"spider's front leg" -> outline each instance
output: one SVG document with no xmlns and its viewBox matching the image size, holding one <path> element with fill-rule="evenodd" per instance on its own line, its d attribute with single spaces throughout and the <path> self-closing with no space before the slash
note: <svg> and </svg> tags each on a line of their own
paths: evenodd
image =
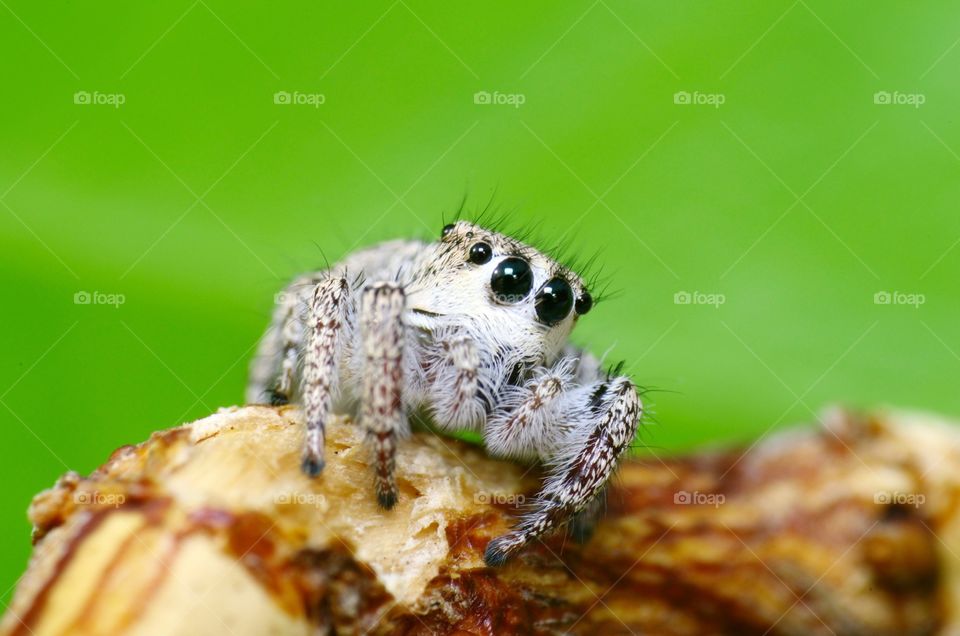
<svg viewBox="0 0 960 636">
<path fill-rule="evenodd" d="M 385 509 L 393 508 L 397 500 L 397 488 L 394 473 L 397 438 L 408 431 L 408 426 L 403 400 L 403 358 L 405 343 L 405 331 L 402 317 L 405 305 L 405 293 L 399 285 L 382 282 L 369 285 L 363 290 L 361 300 L 360 323 L 363 357 L 360 422 L 365 431 L 373 452 L 374 480 L 378 503 Z"/>
<path fill-rule="evenodd" d="M 592 504 L 602 491 L 614 471 L 618 459 L 629 447 L 636 433 L 642 411 L 642 407 L 636 388 L 629 378 L 621 376 L 587 385 L 575 385 L 565 389 L 555 412 L 563 414 L 567 426 L 559 426 L 561 438 L 551 443 L 546 460 L 549 472 L 531 510 L 523 516 L 515 529 L 489 542 L 484 558 L 488 565 L 499 566 L 528 543 L 573 520 L 576 514 Z"/>
<path fill-rule="evenodd" d="M 345 340 L 344 333 L 352 325 L 354 309 L 350 287 L 346 279 L 330 277 L 316 284 L 309 307 L 305 348 L 303 358 L 302 395 L 306 425 L 306 436 L 302 460 L 302 471 L 311 477 L 318 476 L 324 467 L 323 453 L 326 421 L 332 411 L 333 401 L 338 389 L 338 365 Z M 287 363 L 290 358 L 285 354 L 283 371 L 280 377 L 279 390 L 289 390 L 291 381 L 287 373 Z"/>
</svg>

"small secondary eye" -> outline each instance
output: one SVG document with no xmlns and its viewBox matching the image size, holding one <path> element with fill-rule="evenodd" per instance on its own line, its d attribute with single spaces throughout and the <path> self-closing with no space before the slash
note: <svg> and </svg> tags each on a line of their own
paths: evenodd
<svg viewBox="0 0 960 636">
<path fill-rule="evenodd" d="M 517 257 L 509 257 L 500 262 L 495 269 L 491 277 L 491 287 L 499 302 L 511 304 L 519 302 L 528 295 L 532 287 L 533 279 L 531 268 L 525 260 Z"/>
<path fill-rule="evenodd" d="M 441 238 L 445 237 L 452 232 L 455 228 L 455 224 L 446 224 L 442 229 L 441 236 Z"/>
<path fill-rule="evenodd" d="M 489 262 L 492 257 L 492 247 L 488 244 L 484 242 L 478 242 L 471 247 L 469 253 L 469 262 L 480 265 Z"/>
<path fill-rule="evenodd" d="M 542 322 L 550 326 L 558 323 L 568 316 L 574 302 L 572 288 L 563 278 L 552 278 L 545 283 L 537 294 L 535 304 L 537 316 Z"/>
<path fill-rule="evenodd" d="M 582 315 L 588 313 L 592 307 L 593 303 L 593 299 L 589 292 L 588 293 L 585 289 L 582 294 L 576 299 L 575 310 L 578 315 Z"/>
</svg>

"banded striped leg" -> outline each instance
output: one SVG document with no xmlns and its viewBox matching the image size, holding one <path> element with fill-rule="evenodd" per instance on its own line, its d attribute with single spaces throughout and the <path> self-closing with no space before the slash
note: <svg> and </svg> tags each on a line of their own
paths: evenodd
<svg viewBox="0 0 960 636">
<path fill-rule="evenodd" d="M 299 310 L 306 307 L 305 301 L 293 290 L 300 286 L 299 282 L 277 295 L 278 306 L 273 315 L 269 329 L 261 341 L 252 365 L 250 378 L 246 390 L 246 402 L 251 403 L 266 403 L 277 405 L 288 403 L 293 395 L 298 358 L 304 331 L 304 312 Z"/>
<path fill-rule="evenodd" d="M 578 543 L 585 543 L 592 536 L 598 522 L 604 513 L 607 501 L 607 489 L 603 488 L 593 499 L 588 502 L 584 508 L 575 514 L 568 527 L 568 535 Z"/>
<path fill-rule="evenodd" d="M 291 293 L 284 296 L 283 304 L 284 314 L 281 328 L 281 366 L 276 385 L 270 394 L 270 403 L 274 405 L 288 404 L 293 393 L 299 347 L 303 336 L 304 325 L 301 316 L 297 313 L 298 299 L 297 294 Z"/>
<path fill-rule="evenodd" d="M 348 282 L 341 278 L 328 278 L 317 284 L 309 307 L 302 385 L 302 395 L 306 425 L 306 435 L 302 461 L 302 471 L 310 477 L 318 476 L 324 467 L 323 457 L 325 425 L 333 406 L 333 402 L 338 390 L 338 365 L 345 340 L 344 334 L 351 324 L 354 309 Z"/>
<path fill-rule="evenodd" d="M 402 397 L 403 379 L 404 328 L 402 318 L 406 296 L 401 286 L 391 283 L 376 283 L 365 288 L 362 293 L 360 317 L 360 324 L 364 363 L 361 397 L 360 421 L 365 431 L 373 452 L 374 480 L 378 502 L 383 509 L 391 509 L 397 501 L 397 488 L 394 474 L 396 446 L 399 435 L 407 433 L 408 426 Z"/>
<path fill-rule="evenodd" d="M 569 427 L 562 453 L 548 464 L 549 473 L 531 511 L 524 515 L 515 529 L 489 542 L 485 554 L 485 562 L 491 566 L 500 565 L 528 543 L 569 522 L 601 493 L 614 470 L 618 459 L 629 447 L 636 433 L 642 407 L 635 387 L 628 377 L 618 377 L 610 380 L 574 389 L 569 397 L 576 402 L 569 405 L 569 411 L 581 419 Z"/>
<path fill-rule="evenodd" d="M 563 434 L 562 428 L 557 426 L 560 414 L 557 409 L 570 378 L 569 364 L 562 364 L 531 380 L 525 386 L 509 389 L 499 408 L 489 422 L 485 435 L 486 448 L 495 456 L 523 459 L 533 459 L 556 445 L 558 436 Z"/>
<path fill-rule="evenodd" d="M 479 384 L 478 376 L 480 363 L 475 343 L 472 339 L 462 336 L 455 336 L 439 342 L 441 356 L 436 374 L 432 381 L 432 401 L 434 421 L 442 428 L 453 430 L 471 429 L 483 420 L 485 412 L 481 402 L 478 398 Z"/>
</svg>

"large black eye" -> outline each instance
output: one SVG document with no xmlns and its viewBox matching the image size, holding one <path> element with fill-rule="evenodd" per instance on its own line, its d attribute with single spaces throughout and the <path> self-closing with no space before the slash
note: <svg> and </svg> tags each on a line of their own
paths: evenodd
<svg viewBox="0 0 960 636">
<path fill-rule="evenodd" d="M 588 313 L 592 307 L 593 303 L 592 296 L 585 289 L 580 296 L 576 299 L 575 310 L 578 315 L 582 315 Z"/>
<path fill-rule="evenodd" d="M 482 242 L 478 242 L 471 247 L 469 253 L 469 262 L 476 264 L 484 264 L 490 261 L 492 257 L 492 249 L 489 244 Z"/>
<path fill-rule="evenodd" d="M 445 237 L 452 232 L 455 228 L 455 224 L 446 224 L 442 229 L 441 236 L 441 238 Z"/>
<path fill-rule="evenodd" d="M 535 301 L 536 312 L 539 319 L 544 323 L 551 326 L 558 323 L 568 316 L 574 302 L 572 288 L 563 278 L 552 278 L 545 283 L 537 294 Z"/>
<path fill-rule="evenodd" d="M 491 277 L 491 287 L 499 302 L 511 304 L 519 302 L 528 295 L 532 287 L 533 277 L 529 264 L 525 260 L 515 257 L 509 257 L 500 262 L 495 269 Z"/>
</svg>

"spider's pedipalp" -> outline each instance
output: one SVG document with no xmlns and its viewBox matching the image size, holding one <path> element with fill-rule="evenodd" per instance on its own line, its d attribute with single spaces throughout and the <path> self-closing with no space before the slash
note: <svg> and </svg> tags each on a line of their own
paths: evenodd
<svg viewBox="0 0 960 636">
<path fill-rule="evenodd" d="M 439 427 L 451 430 L 472 430 L 482 423 L 485 416 L 479 385 L 480 362 L 476 344 L 471 338 L 461 335 L 452 335 L 448 337 L 441 336 L 436 344 L 437 353 L 431 357 L 429 384 L 431 395 L 431 414 Z"/>
<path fill-rule="evenodd" d="M 546 458 L 563 436 L 563 414 L 559 408 L 563 402 L 563 396 L 571 381 L 575 360 L 563 359 L 551 368 L 538 373 L 523 386 L 509 386 L 502 390 L 499 408 L 490 419 L 486 428 L 485 440 L 489 451 L 496 456 L 515 458 Z"/>
</svg>

